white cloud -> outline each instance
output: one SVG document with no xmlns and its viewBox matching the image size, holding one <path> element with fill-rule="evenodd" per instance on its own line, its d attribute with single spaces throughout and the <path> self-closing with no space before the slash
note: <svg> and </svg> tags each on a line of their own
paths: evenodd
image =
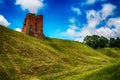
<svg viewBox="0 0 120 80">
<path fill-rule="evenodd" d="M 102 15 L 101 15 L 103 19 L 105 19 L 109 16 L 113 14 L 113 10 L 117 7 L 111 4 L 104 4 L 102 9 L 101 12 Z"/>
<path fill-rule="evenodd" d="M 116 17 L 116 18 L 110 18 L 107 23 L 108 28 L 111 28 L 111 29 L 114 32 L 114 37 L 120 37 L 120 17 Z M 114 26 L 114 27 L 113 26 Z M 113 27 L 113 28 L 112 28 Z"/>
<path fill-rule="evenodd" d="M 116 17 L 118 18 L 110 18 L 107 23 L 108 26 L 117 26 L 115 27 L 120 28 L 120 17 Z"/>
<path fill-rule="evenodd" d="M 73 41 L 83 42 L 84 37 L 83 39 L 81 36 L 81 38 L 77 38 Z"/>
<path fill-rule="evenodd" d="M 74 24 L 76 20 L 74 19 L 76 18 L 71 18 L 70 17 L 69 22 Z"/>
<path fill-rule="evenodd" d="M 94 4 L 96 1 L 97 0 L 87 0 L 86 4 Z"/>
<path fill-rule="evenodd" d="M 80 29 L 76 26 L 74 25 L 69 25 L 69 27 L 66 32 L 62 32 L 62 35 L 69 36 L 78 36 L 76 34 L 78 33 L 75 31 Z"/>
<path fill-rule="evenodd" d="M 69 28 L 68 30 L 67 28 L 67 32 L 66 30 L 67 35 L 74 36 L 76 35 L 76 31 L 73 29 Z"/>
<path fill-rule="evenodd" d="M 105 38 L 115 37 L 114 31 L 109 28 L 105 26 L 106 27 L 102 27 L 96 30 L 96 34 L 102 36 L 107 37 Z"/>
<path fill-rule="evenodd" d="M 102 7 L 102 9 L 98 11 L 92 10 L 91 10 L 87 12 L 86 11 L 87 24 L 84 26 L 82 31 L 81 32 L 80 31 L 81 35 L 87 36 L 85 35 L 90 35 L 94 34 L 101 35 L 106 37 L 110 37 L 110 36 L 111 35 L 111 37 L 113 37 L 113 34 L 112 36 L 111 34 L 114 32 L 110 30 L 112 29 L 109 29 L 109 28 L 105 26 L 106 27 L 102 27 L 98 29 L 95 27 L 98 25 L 103 21 L 107 19 L 108 17 L 112 15 L 114 10 L 115 10 L 116 6 L 115 6 L 111 4 L 104 4 Z M 104 30 L 103 33 L 100 31 Z M 108 34 L 110 34 L 109 36 Z"/>
<path fill-rule="evenodd" d="M 69 29 L 70 28 L 74 30 L 78 30 L 79 28 L 75 25 L 69 25 Z"/>
<path fill-rule="evenodd" d="M 99 1 L 100 2 L 104 2 L 106 0 L 86 0 L 86 2 L 82 4 L 86 4 L 90 5 L 95 3 Z"/>
<path fill-rule="evenodd" d="M 99 11 L 91 10 L 86 13 L 87 17 L 88 27 L 92 27 L 95 28 L 101 21 L 105 20 L 108 16 L 112 15 L 114 10 L 114 9 L 117 7 L 111 4 L 105 4 L 101 7 L 104 7 Z"/>
<path fill-rule="evenodd" d="M 16 4 L 15 2 L 16 5 L 20 5 L 22 9 L 23 10 L 27 10 L 32 13 L 37 13 L 39 9 L 40 9 L 44 6 L 43 1 L 44 0 L 27 0 L 29 1 L 25 0 L 16 0 Z"/>
<path fill-rule="evenodd" d="M 7 21 L 3 15 L 0 15 L 0 25 L 2 25 L 6 27 L 10 25 L 11 24 Z"/>
<path fill-rule="evenodd" d="M 78 8 L 72 7 L 72 10 L 78 14 L 79 16 L 81 14 L 81 10 Z"/>
<path fill-rule="evenodd" d="M 97 25 L 98 25 L 101 20 L 100 13 L 94 10 L 89 10 L 91 11 L 86 12 L 87 21 L 88 25 L 86 25 L 90 28 L 95 28 L 96 26 Z"/>
<path fill-rule="evenodd" d="M 120 37 L 120 17 L 118 18 L 111 18 L 108 20 L 107 20 L 110 15 L 111 17 L 114 13 L 114 11 L 116 8 L 117 7 L 111 4 L 104 4 L 103 6 L 102 4 L 102 9 L 97 11 L 95 10 L 90 10 L 86 12 L 86 14 L 87 24 L 84 24 L 82 28 L 83 29 L 79 29 L 79 28 L 76 24 L 74 28 L 72 24 L 72 27 L 68 26 L 70 27 L 63 33 L 67 35 L 67 36 L 71 36 L 76 37 L 75 40 L 80 41 L 82 41 L 83 37 L 82 39 L 81 36 L 86 37 L 84 36 L 90 35 L 94 35 L 94 34 L 102 36 L 105 36 L 106 38 L 115 37 L 113 38 L 118 37 Z M 106 24 L 102 26 L 99 27 L 101 28 L 97 28 L 98 25 L 102 23 L 100 22 L 104 22 L 102 21 L 106 21 Z M 114 27 L 114 28 L 111 27 L 115 26 Z M 72 23 L 72 20 L 71 21 Z"/>
<path fill-rule="evenodd" d="M 17 27 L 18 28 L 15 28 L 16 31 L 21 32 L 21 29 Z"/>
</svg>

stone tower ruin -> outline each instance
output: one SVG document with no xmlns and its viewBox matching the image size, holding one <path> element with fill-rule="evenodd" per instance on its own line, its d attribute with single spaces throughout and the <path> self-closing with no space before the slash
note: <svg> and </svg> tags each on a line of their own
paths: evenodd
<svg viewBox="0 0 120 80">
<path fill-rule="evenodd" d="M 43 38 L 44 40 L 45 37 L 43 33 L 43 17 L 44 16 L 40 15 L 35 16 L 35 14 L 30 13 L 29 12 L 26 16 L 23 26 L 22 31 L 24 33 L 37 38 Z"/>
</svg>

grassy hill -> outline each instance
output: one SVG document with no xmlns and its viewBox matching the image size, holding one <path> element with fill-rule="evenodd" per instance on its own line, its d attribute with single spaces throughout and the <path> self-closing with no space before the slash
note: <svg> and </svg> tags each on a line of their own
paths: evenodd
<svg viewBox="0 0 120 80">
<path fill-rule="evenodd" d="M 41 39 L 37 39 L 29 36 L 22 33 L 11 30 L 2 26 L 0 26 L 0 80 L 114 80 L 113 78 L 117 78 L 115 80 L 120 80 L 120 64 L 119 66 L 120 50 L 118 49 L 110 49 L 110 48 L 94 50 L 86 45 L 78 42 L 66 40 L 54 39 L 47 39 L 45 40 Z"/>
</svg>

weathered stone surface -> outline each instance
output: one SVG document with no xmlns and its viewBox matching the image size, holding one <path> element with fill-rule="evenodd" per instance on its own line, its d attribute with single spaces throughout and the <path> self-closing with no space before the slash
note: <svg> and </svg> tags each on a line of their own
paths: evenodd
<svg viewBox="0 0 120 80">
<path fill-rule="evenodd" d="M 44 40 L 45 37 L 43 33 L 43 17 L 44 16 L 40 15 L 35 16 L 35 14 L 30 13 L 29 12 L 26 16 L 23 26 L 22 31 L 24 33 L 37 38 L 43 38 Z"/>
</svg>

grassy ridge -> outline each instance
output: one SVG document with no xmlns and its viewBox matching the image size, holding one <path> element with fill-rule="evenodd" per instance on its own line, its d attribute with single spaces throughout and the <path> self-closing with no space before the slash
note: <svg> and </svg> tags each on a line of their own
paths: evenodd
<svg viewBox="0 0 120 80">
<path fill-rule="evenodd" d="M 109 65 L 109 66 L 102 69 L 91 74 L 87 76 L 86 76 L 84 80 L 89 80 L 87 79 L 92 80 L 120 80 L 120 63 L 116 64 Z"/>
<path fill-rule="evenodd" d="M 54 39 L 46 39 L 48 40 L 37 39 L 26 35 L 22 33 L 17 32 L 6 28 L 2 26 L 0 26 L 0 80 L 45 80 L 49 79 L 50 80 L 58 79 L 63 80 L 74 80 L 78 79 L 83 80 L 90 80 L 86 78 L 95 73 L 97 77 L 97 73 L 95 72 L 99 72 L 107 66 L 108 67 L 113 64 L 117 63 L 118 58 L 109 56 L 109 53 L 105 49 L 103 53 L 102 51 L 104 50 L 95 50 L 91 48 L 86 45 L 82 44 L 78 42 L 66 40 Z M 119 50 L 112 51 L 114 55 L 119 55 L 118 53 L 120 52 Z"/>
</svg>

